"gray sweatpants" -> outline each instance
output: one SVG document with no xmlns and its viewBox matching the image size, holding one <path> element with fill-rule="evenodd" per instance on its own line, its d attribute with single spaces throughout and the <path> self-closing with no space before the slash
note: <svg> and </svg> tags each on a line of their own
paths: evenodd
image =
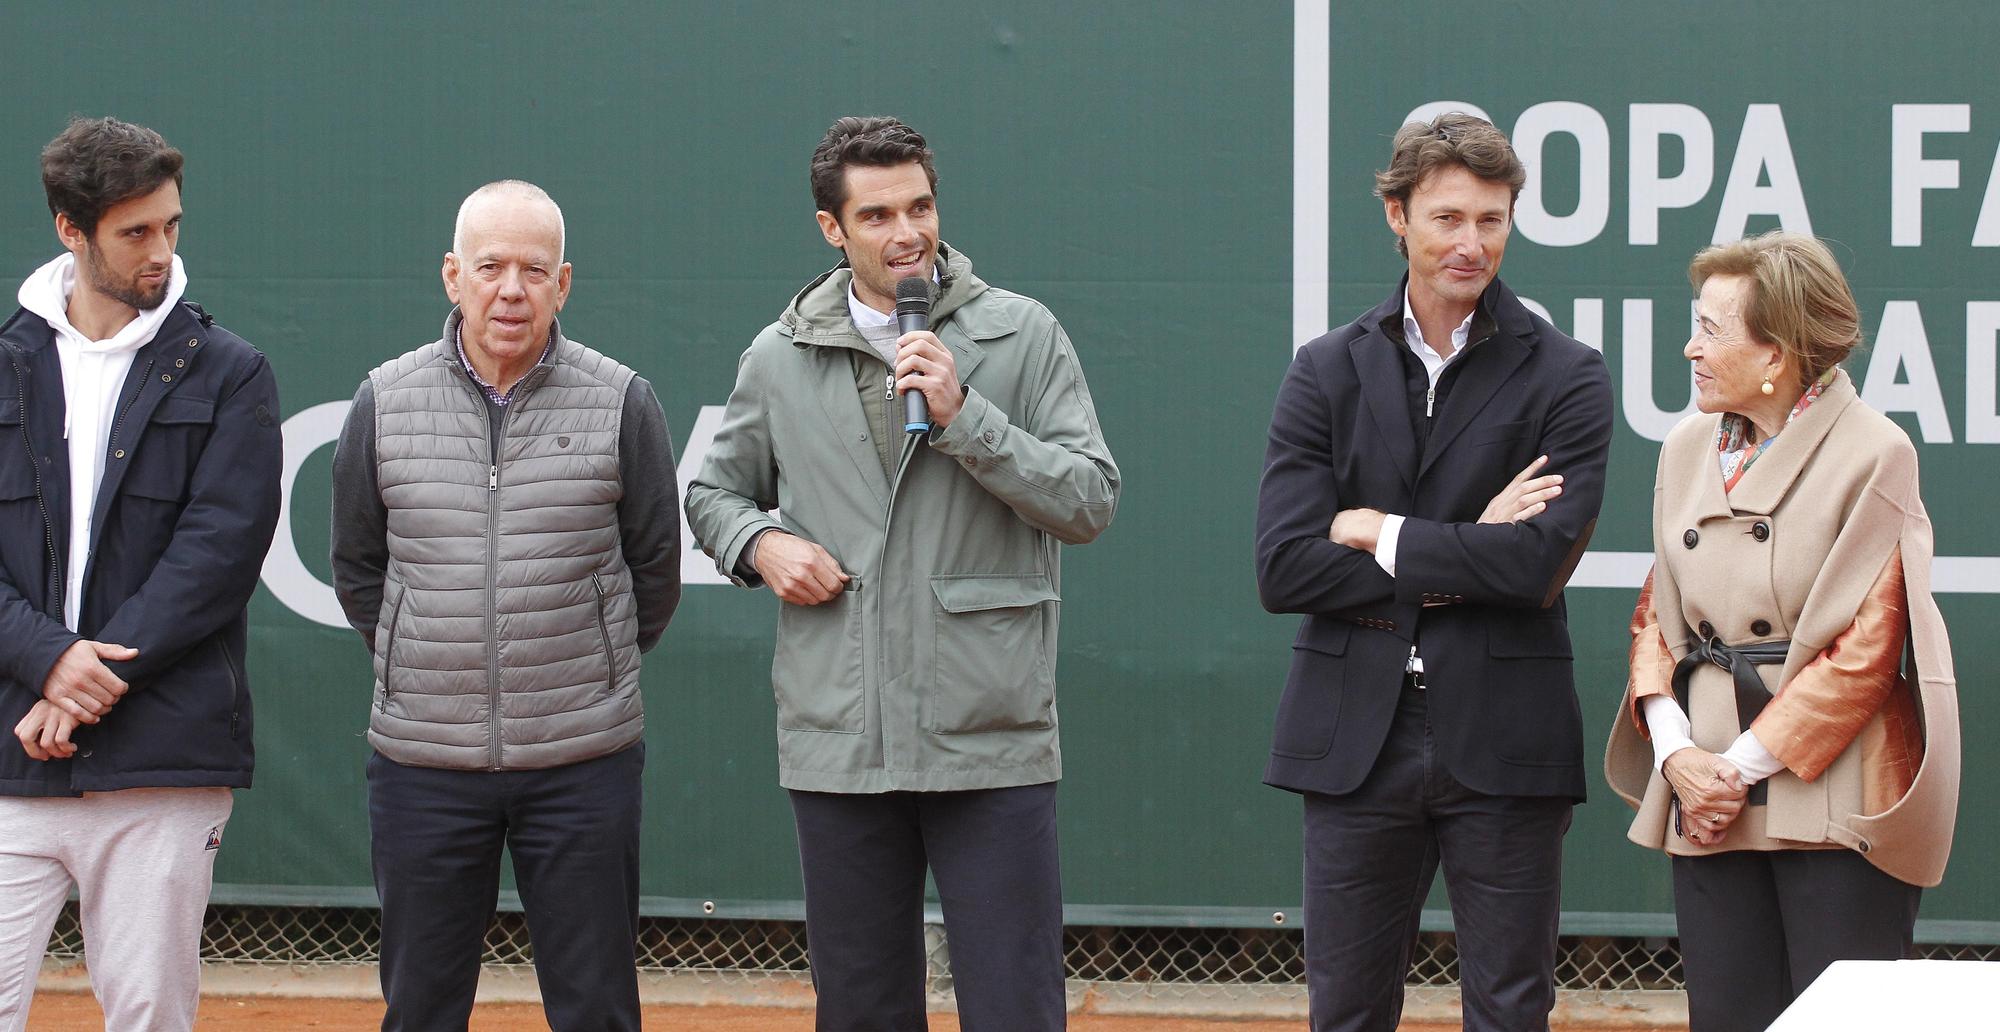
<svg viewBox="0 0 2000 1032">
<path fill-rule="evenodd" d="M 77 889 L 90 979 L 110 1031 L 121 1032 L 186 1032 L 193 1027 L 199 992 L 199 941 L 216 855 L 234 800 L 230 788 L 132 789 L 64 798 L 0 797 L 0 1032 L 22 1032 L 49 935 L 73 883 Z"/>
</svg>

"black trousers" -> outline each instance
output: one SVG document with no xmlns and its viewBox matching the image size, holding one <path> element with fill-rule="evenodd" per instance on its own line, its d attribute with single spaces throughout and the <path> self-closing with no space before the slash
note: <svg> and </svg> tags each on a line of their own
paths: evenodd
<svg viewBox="0 0 2000 1032">
<path fill-rule="evenodd" d="M 1855 852 L 1839 850 L 1740 851 L 1672 859 L 1675 905 L 1690 1012 L 1690 1032 L 1762 1032 L 1836 959 L 1895 960 L 1910 956 L 1921 890 L 1881 872 Z"/>
<path fill-rule="evenodd" d="M 1399 1022 L 1422 906 L 1438 867 L 1443 866 L 1456 932 L 1463 1000 L 1463 1027 L 1468 1032 L 1545 1030 L 1554 999 L 1553 981 L 1561 878 L 1561 842 L 1571 820 L 1572 802 L 1566 798 L 1488 796 L 1460 785 L 1436 760 L 1423 690 L 1406 688 L 1382 752 L 1363 784 L 1344 796 L 1306 794 L 1304 802 L 1304 921 L 1311 1028 L 1317 1032 L 1393 1032 Z"/>
<path fill-rule="evenodd" d="M 601 758 L 545 770 L 485 772 L 408 767 L 372 754 L 367 769 L 374 878 L 382 906 L 381 983 L 387 1005 L 383 1032 L 464 1031 L 472 1009 L 486 930 L 495 911 L 503 846 L 510 854 L 529 929 L 546 1018 L 554 1032 L 638 1032 L 640 1024 L 635 951 L 638 917 L 638 851 L 644 750 L 642 744 Z"/>
<path fill-rule="evenodd" d="M 927 864 L 936 882 L 945 927 L 961 1028 L 967 1032 L 1039 1032 L 1066 1028 L 1061 900 L 1055 807 L 1056 783 L 976 791 L 863 794 L 791 792 L 805 886 L 808 946 L 817 1001 L 816 1028 L 821 1032 L 918 1032 L 927 1028 L 922 905 Z"/>
</svg>

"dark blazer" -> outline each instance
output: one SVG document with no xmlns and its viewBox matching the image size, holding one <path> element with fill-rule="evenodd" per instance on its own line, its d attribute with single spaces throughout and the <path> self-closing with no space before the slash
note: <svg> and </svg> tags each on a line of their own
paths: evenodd
<svg viewBox="0 0 2000 1032">
<path fill-rule="evenodd" d="M 1427 447 L 1417 448 L 1400 331 L 1403 289 L 1359 319 L 1299 349 L 1277 397 L 1259 495 L 1256 554 L 1260 598 L 1268 611 L 1304 614 L 1280 708 L 1265 782 L 1280 788 L 1337 795 L 1355 790 L 1372 768 L 1390 727 L 1412 643 L 1420 640 L 1437 758 L 1462 784 L 1483 794 L 1585 797 L 1581 731 L 1562 588 L 1588 541 L 1601 504 L 1613 414 L 1608 373 L 1602 356 L 1531 313 L 1497 278 L 1482 297 L 1469 348 L 1444 373 L 1455 378 L 1431 422 Z M 1564 479 L 1563 494 L 1530 522 L 1477 525 L 1485 504 L 1520 470 L 1541 453 Z M 1392 579 L 1368 553 L 1330 542 L 1327 533 L 1337 511 L 1365 507 L 1405 516 Z"/>
<path fill-rule="evenodd" d="M 61 367 L 49 324 L 20 310 L 0 328 L 0 726 L 0 796 L 68 795 L 136 787 L 248 787 L 252 773 L 251 711 L 245 670 L 246 610 L 277 522 L 282 445 L 275 380 L 263 354 L 185 301 L 137 353 L 118 399 L 111 448 L 97 494 L 90 565 L 84 581 L 81 633 L 69 632 L 61 616 L 63 565 L 68 557 L 70 495 Z M 73 738 L 80 750 L 69 760 L 33 761 L 10 734 L 33 703 L 58 655 L 81 637 L 137 648 L 137 659 L 106 664 L 132 687 L 100 724 L 80 726 Z"/>
</svg>

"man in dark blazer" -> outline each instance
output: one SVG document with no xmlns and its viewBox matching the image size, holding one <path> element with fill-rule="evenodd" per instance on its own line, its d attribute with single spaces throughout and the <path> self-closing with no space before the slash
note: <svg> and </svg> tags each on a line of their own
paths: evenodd
<svg viewBox="0 0 2000 1032">
<path fill-rule="evenodd" d="M 1410 270 L 1394 294 L 1370 312 L 1299 349 L 1277 397 L 1260 491 L 1256 548 L 1260 596 L 1267 610 L 1302 614 L 1265 782 L 1304 795 L 1305 939 L 1313 1029 L 1390 1031 L 1396 1026 L 1422 904 L 1440 863 L 1452 903 L 1467 1031 L 1545 1029 L 1553 995 L 1562 838 L 1584 790 L 1580 723 L 1562 589 L 1588 541 L 1600 505 L 1611 427 L 1609 377 L 1601 356 L 1531 313 L 1497 277 L 1524 171 L 1504 136 L 1483 120 L 1456 113 L 1402 127 L 1376 189 Z"/>
</svg>

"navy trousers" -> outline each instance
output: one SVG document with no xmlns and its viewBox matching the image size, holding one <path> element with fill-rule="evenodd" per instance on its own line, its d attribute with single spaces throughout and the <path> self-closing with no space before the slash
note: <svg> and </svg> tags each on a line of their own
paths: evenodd
<svg viewBox="0 0 2000 1032">
<path fill-rule="evenodd" d="M 944 921 L 961 1028 L 967 1032 L 1041 1032 L 1066 1028 L 1061 900 L 1055 807 L 1056 783 L 978 791 L 857 794 L 791 792 L 805 886 L 808 946 L 817 1000 L 816 1027 L 820 1032 L 921 1032 L 926 1029 L 923 901 L 926 866 L 934 876 Z"/>
<path fill-rule="evenodd" d="M 1436 761 L 1423 689 L 1404 689 L 1384 750 L 1358 789 L 1340 797 L 1308 793 L 1304 801 L 1304 924 L 1311 1027 L 1315 1032 L 1392 1032 L 1398 1025 L 1422 907 L 1438 866 L 1443 866 L 1457 940 L 1465 1032 L 1524 1032 L 1545 1029 L 1554 1000 L 1553 978 L 1560 896 L 1561 842 L 1571 820 L 1572 802 L 1566 798 L 1488 796 L 1464 787 Z"/>
<path fill-rule="evenodd" d="M 554 1032 L 638 1032 L 640 1025 L 635 949 L 638 919 L 638 860 L 643 744 L 604 757 L 551 769 L 487 772 L 407 767 L 373 754 L 367 768 L 374 876 L 382 906 L 381 982 L 387 1006 L 383 1032 L 465 1032 L 473 1005 L 486 930 L 495 911 L 503 847 L 510 854 L 529 929 L 546 1018 Z"/>
<path fill-rule="evenodd" d="M 1691 1032 L 1762 1032 L 1835 960 L 1898 960 L 1911 955 L 1921 889 L 1892 878 L 1849 849 L 1820 850 L 1740 851 L 1672 859 L 1675 908 L 1689 1002 Z"/>
</svg>

